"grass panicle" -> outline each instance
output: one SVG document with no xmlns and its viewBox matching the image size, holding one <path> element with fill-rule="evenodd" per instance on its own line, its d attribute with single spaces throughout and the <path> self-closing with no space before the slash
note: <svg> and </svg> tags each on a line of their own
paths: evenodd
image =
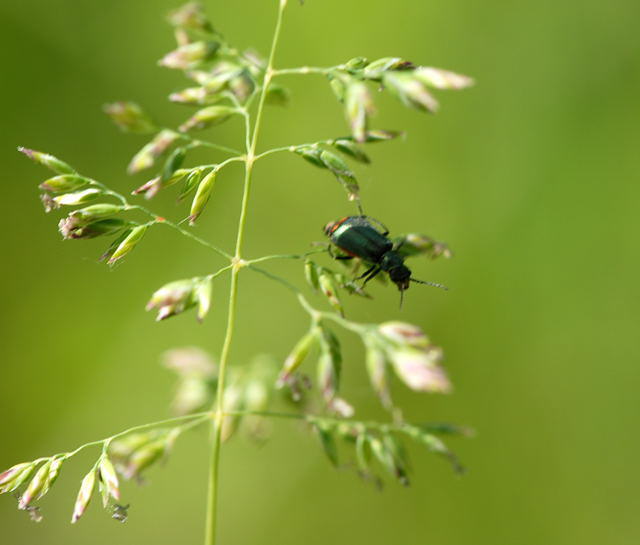
<svg viewBox="0 0 640 545">
<path fill-rule="evenodd" d="M 169 279 L 151 295 L 146 309 L 156 311 L 156 320 L 165 320 L 193 309 L 199 322 L 210 312 L 224 312 L 223 296 L 215 286 L 218 276 L 230 275 L 225 338 L 217 359 L 194 347 L 173 350 L 164 357 L 164 363 L 178 378 L 171 419 L 139 425 L 68 451 L 14 465 L 0 475 L 0 492 L 17 494 L 19 508 L 28 512 L 33 520 L 41 520 L 38 501 L 50 491 L 62 467 L 79 453 L 91 448 L 97 449 L 95 462 L 82 479 L 71 519 L 76 524 L 86 511 L 97 490 L 108 513 L 117 521 L 126 521 L 129 506 L 118 503 L 127 493 L 126 480 L 142 481 L 148 472 L 168 459 L 182 433 L 200 426 L 210 426 L 210 466 L 205 545 L 215 545 L 218 532 L 219 474 L 222 443 L 241 431 L 258 440 L 267 439 L 271 419 L 304 421 L 333 466 L 352 466 L 361 477 L 380 486 L 383 475 L 408 486 L 410 469 L 406 444 L 411 441 L 447 459 L 458 472 L 462 467 L 439 436 L 467 432 L 452 425 L 407 423 L 390 395 L 394 375 L 413 391 L 447 394 L 453 387 L 442 364 L 443 353 L 418 326 L 400 322 L 365 324 L 347 318 L 348 296 L 370 297 L 359 277 L 368 260 L 338 249 L 335 244 L 320 245 L 307 252 L 267 255 L 250 260 L 245 257 L 244 246 L 252 185 L 257 165 L 265 158 L 287 151 L 330 174 L 343 187 L 356 215 L 363 215 L 360 187 L 351 163 L 372 164 L 368 144 L 392 141 L 404 133 L 373 127 L 375 88 L 388 92 L 409 108 L 433 114 L 440 107 L 435 92 L 467 88 L 474 82 L 466 76 L 392 57 L 370 60 L 361 56 L 332 67 L 279 68 L 275 65 L 288 1 L 278 0 L 275 30 L 267 57 L 237 48 L 219 33 L 200 2 L 190 2 L 168 15 L 176 38 L 176 47 L 160 58 L 159 65 L 185 74 L 186 87 L 169 95 L 169 101 L 194 110 L 175 128 L 165 127 L 134 102 L 120 101 L 105 105 L 104 111 L 121 131 L 143 137 L 140 149 L 128 163 L 129 174 L 153 171 L 150 179 L 127 196 L 80 172 L 54 155 L 20 147 L 19 151 L 54 174 L 39 183 L 46 212 L 63 211 L 58 227 L 64 240 L 95 239 L 105 240 L 101 260 L 113 267 L 143 254 L 147 231 L 169 228 L 211 251 L 220 262 L 216 270 L 203 270 L 198 277 Z M 311 321 L 284 359 L 258 353 L 249 365 L 232 365 L 231 351 L 235 338 L 240 277 L 246 272 L 261 274 L 290 291 Z M 291 95 L 281 81 L 296 75 L 321 75 L 327 80 L 343 112 L 349 134 L 260 150 L 264 113 L 269 106 L 287 107 Z M 232 162 L 244 166 L 243 187 L 234 248 L 226 248 L 194 234 L 190 228 L 207 210 L 208 203 L 216 199 L 215 182 Z M 368 374 L 373 392 L 390 415 L 389 422 L 369 422 L 354 418 L 356 408 L 340 394 L 344 333 L 361 338 L 363 371 Z M 399 259 L 451 257 L 448 245 L 425 235 L 411 232 L 389 240 Z M 182 209 L 180 221 L 161 217 L 132 199 L 152 199 L 161 191 L 174 192 Z M 309 288 L 269 272 L 267 262 L 283 259 L 300 260 Z M 208 128 L 225 123 L 241 123 L 245 131 L 242 145 L 207 140 Z M 192 151 L 201 148 L 224 156 L 211 164 L 193 164 Z M 327 306 L 321 309 L 311 304 L 304 289 L 321 294 Z M 315 365 L 315 381 L 310 380 L 308 368 Z M 378 236 L 388 236 L 383 225 Z"/>
</svg>

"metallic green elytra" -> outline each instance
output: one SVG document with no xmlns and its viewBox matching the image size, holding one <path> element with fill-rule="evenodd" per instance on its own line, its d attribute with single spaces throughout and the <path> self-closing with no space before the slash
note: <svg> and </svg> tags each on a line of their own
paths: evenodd
<svg viewBox="0 0 640 545">
<path fill-rule="evenodd" d="M 447 289 L 439 284 L 417 280 L 411 277 L 411 271 L 404 263 L 404 259 L 397 251 L 392 241 L 388 237 L 388 229 L 379 221 L 364 215 L 358 216 L 349 216 L 327 224 L 324 228 L 325 233 L 333 244 L 347 255 L 338 257 L 335 259 L 345 259 L 360 258 L 370 266 L 360 277 L 365 283 L 383 271 L 388 273 L 389 277 L 397 286 L 401 293 L 408 289 L 411 282 L 427 284 L 436 287 Z"/>
</svg>

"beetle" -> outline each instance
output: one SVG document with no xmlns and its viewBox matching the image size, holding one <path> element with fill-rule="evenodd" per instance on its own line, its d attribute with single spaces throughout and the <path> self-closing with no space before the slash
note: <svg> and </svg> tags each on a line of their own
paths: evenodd
<svg viewBox="0 0 640 545">
<path fill-rule="evenodd" d="M 399 248 L 392 240 L 388 238 L 389 230 L 379 221 L 364 215 L 344 217 L 336 221 L 328 223 L 324 228 L 324 233 L 329 237 L 330 242 L 347 255 L 334 257 L 345 260 L 356 258 L 361 259 L 370 266 L 358 279 L 364 279 L 364 285 L 382 271 L 386 272 L 401 292 L 401 304 L 404 291 L 408 289 L 411 282 L 419 283 L 441 288 L 447 290 L 445 286 L 436 283 L 418 280 L 411 277 L 411 271 L 404 263 L 404 257 L 398 252 Z"/>
</svg>

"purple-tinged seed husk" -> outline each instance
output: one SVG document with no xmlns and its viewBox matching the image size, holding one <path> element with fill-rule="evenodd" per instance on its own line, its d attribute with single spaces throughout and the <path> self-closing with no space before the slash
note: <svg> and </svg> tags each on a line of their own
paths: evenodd
<svg viewBox="0 0 640 545">
<path fill-rule="evenodd" d="M 71 522 L 76 523 L 86 510 L 90 502 L 96 483 L 96 470 L 92 469 L 83 479 L 81 485 L 75 504 Z"/>
<path fill-rule="evenodd" d="M 17 147 L 18 151 L 22 153 L 34 161 L 42 165 L 59 174 L 75 174 L 75 170 L 70 166 L 64 162 L 52 155 L 23 147 Z"/>
<path fill-rule="evenodd" d="M 48 460 L 43 463 L 29 483 L 25 491 L 21 496 L 19 501 L 18 508 L 24 510 L 33 501 L 38 498 L 46 485 L 52 460 Z"/>
</svg>

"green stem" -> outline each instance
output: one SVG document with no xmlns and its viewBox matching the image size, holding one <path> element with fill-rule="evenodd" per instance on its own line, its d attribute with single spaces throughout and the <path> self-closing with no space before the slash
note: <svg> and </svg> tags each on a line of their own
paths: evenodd
<svg viewBox="0 0 640 545">
<path fill-rule="evenodd" d="M 321 253 L 325 253 L 327 252 L 326 248 L 318 248 L 301 254 L 277 254 L 265 256 L 258 258 L 246 261 L 246 264 L 249 265 L 266 261 L 277 259 L 297 259 L 295 260 L 304 259 L 311 255 Z"/>
<path fill-rule="evenodd" d="M 245 163 L 245 171 L 244 188 L 237 234 L 235 253 L 232 272 L 228 309 L 227 327 L 220 359 L 216 401 L 216 414 L 214 423 L 212 443 L 205 536 L 205 545 L 215 545 L 217 534 L 217 523 L 220 453 L 222 437 L 222 430 L 225 386 L 229 352 L 233 338 L 237 303 L 238 281 L 239 272 L 244 263 L 241 256 L 245 230 L 255 156 L 261 122 L 267 93 L 273 74 L 273 66 L 287 0 L 280 0 L 277 21 L 273 37 L 270 54 L 263 81 L 252 138 L 247 138 L 247 151 Z M 247 134 L 251 126 L 245 112 Z"/>
<path fill-rule="evenodd" d="M 200 413 L 182 416 L 144 424 L 132 427 L 107 438 L 83 444 L 71 452 L 64 453 L 65 458 L 69 458 L 76 455 L 83 450 L 92 446 L 103 445 L 123 436 L 139 431 L 165 425 L 188 421 L 191 428 L 195 421 L 199 424 L 212 417 L 214 413 L 206 412 L 204 413 Z"/>
<path fill-rule="evenodd" d="M 359 335 L 365 334 L 372 326 L 364 324 L 355 323 L 350 321 L 336 313 L 332 312 L 321 311 L 312 306 L 304 296 L 301 290 L 285 279 L 281 277 L 254 265 L 251 261 L 246 267 L 265 276 L 270 279 L 275 281 L 283 285 L 295 293 L 299 302 L 305 311 L 311 316 L 312 320 L 320 320 L 325 319 L 332 320 L 345 329 Z"/>
<path fill-rule="evenodd" d="M 236 155 L 240 155 L 242 153 L 238 150 L 222 145 L 198 139 L 195 139 L 188 135 L 183 133 L 174 133 L 178 134 L 179 138 L 187 141 L 194 145 L 194 146 L 207 147 L 220 151 Z"/>
<path fill-rule="evenodd" d="M 325 75 L 336 69 L 340 69 L 343 68 L 342 65 L 331 67 L 314 67 L 306 66 L 294 68 L 284 69 L 279 69 L 274 71 L 274 75 L 278 76 L 283 75 L 297 75 L 316 74 Z"/>
<path fill-rule="evenodd" d="M 163 218 L 159 220 L 157 215 L 144 207 L 137 205 L 127 205 L 127 209 L 132 210 L 138 210 L 155 219 L 157 224 L 166 225 L 176 230 L 185 236 L 210 249 L 229 260 L 234 259 L 229 253 L 221 249 L 209 242 L 195 235 L 190 231 L 179 226 L 180 225 Z"/>
<path fill-rule="evenodd" d="M 215 411 L 206 411 L 148 423 L 132 427 L 106 438 L 85 443 L 72 451 L 61 453 L 39 458 L 32 462 L 37 463 L 56 457 L 71 458 L 86 449 L 95 446 L 103 446 L 103 455 L 110 443 L 129 434 L 163 426 L 182 423 L 174 428 L 180 434 L 205 422 L 213 420 L 220 414 Z M 417 427 L 406 422 L 384 423 L 353 420 L 337 417 L 299 413 L 292 413 L 273 411 L 229 411 L 221 413 L 221 417 L 234 416 L 242 417 L 249 416 L 290 420 L 302 420 L 312 423 L 316 422 L 339 423 L 348 423 L 363 428 L 372 429 L 400 431 L 413 429 Z M 421 429 L 435 433 L 442 427 L 434 423 L 430 431 L 427 424 L 422 424 Z M 473 431 L 461 427 L 458 432 L 464 435 L 470 435 Z"/>
<path fill-rule="evenodd" d="M 281 284 L 297 294 L 302 294 L 301 290 L 297 287 L 284 278 L 281 277 L 263 269 L 252 264 L 248 264 L 247 266 L 249 269 L 259 273 L 272 280 Z"/>
<path fill-rule="evenodd" d="M 321 144 L 330 145 L 334 143 L 336 139 L 329 139 L 312 142 L 305 143 L 279 147 L 267 150 L 260 154 L 255 157 L 256 161 L 268 156 L 276 153 L 289 152 L 293 152 L 296 148 L 311 147 L 316 147 Z"/>
<path fill-rule="evenodd" d="M 256 156 L 255 159 L 256 161 L 261 159 L 272 154 L 284 152 L 291 152 L 298 146 L 294 146 L 292 145 L 290 146 L 285 146 L 271 149 L 264 152 Z"/>
</svg>

